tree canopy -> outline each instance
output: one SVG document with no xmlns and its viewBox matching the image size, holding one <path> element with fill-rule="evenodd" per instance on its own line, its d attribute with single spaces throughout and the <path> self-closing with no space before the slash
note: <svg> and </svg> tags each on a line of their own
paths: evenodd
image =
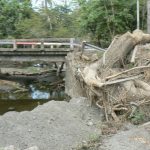
<svg viewBox="0 0 150 150">
<path fill-rule="evenodd" d="M 16 0 L 1 0 L 0 3 L 0 38 L 11 38 L 18 36 L 16 30 L 17 32 L 16 27 L 18 23 L 27 18 L 30 18 L 32 10 L 31 5 L 31 3 L 29 1 L 19 2 Z"/>
<path fill-rule="evenodd" d="M 104 47 L 108 45 L 112 38 L 117 34 L 121 34 L 127 31 L 131 31 L 136 29 L 136 0 L 75 0 L 70 3 L 65 3 L 60 5 L 56 4 L 54 0 L 45 0 L 45 3 L 37 10 L 34 9 L 34 5 L 33 7 L 30 0 L 0 0 L 0 38 L 29 38 L 52 37 L 74 37 L 89 38 L 94 42 Z M 146 29 L 146 0 L 140 0 L 140 15 L 141 23 L 140 25 L 142 29 Z"/>
<path fill-rule="evenodd" d="M 116 34 L 120 34 L 125 32 L 128 31 L 132 31 L 137 28 L 136 27 L 136 0 L 87 0 L 89 1 L 83 0 L 78 0 L 80 7 L 80 25 L 84 32 L 86 33 L 90 33 L 91 37 L 99 44 L 103 46 L 103 45 L 107 45 L 107 41 L 110 42 L 110 41 Z M 143 30 L 145 28 L 146 20 L 145 21 L 146 15 L 146 0 L 142 1 L 140 1 L 141 9 L 141 26 Z"/>
</svg>

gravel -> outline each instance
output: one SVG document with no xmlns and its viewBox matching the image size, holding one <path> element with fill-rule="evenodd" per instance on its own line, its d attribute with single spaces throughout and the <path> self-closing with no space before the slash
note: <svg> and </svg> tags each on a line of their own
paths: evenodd
<svg viewBox="0 0 150 150">
<path fill-rule="evenodd" d="M 145 126 L 135 127 L 134 128 L 127 130 L 129 131 L 120 131 L 120 132 L 116 134 L 111 137 L 107 137 L 103 142 L 102 146 L 98 149 L 101 150 L 150 150 L 150 124 L 149 124 Z"/>
<path fill-rule="evenodd" d="M 41 150 L 70 150 L 75 147 L 76 147 L 83 141 L 89 140 L 89 136 L 93 135 L 97 136 L 101 135 L 101 130 L 97 127 L 101 122 L 102 114 L 98 109 L 89 105 L 87 99 L 83 98 L 74 98 L 69 103 L 64 101 L 58 102 L 60 101 L 51 101 L 43 105 L 39 106 L 30 112 L 28 111 L 20 112 L 9 112 L 0 117 L 0 147 L 4 147 L 12 145 L 20 150 L 26 149 L 30 147 L 37 146 Z"/>
</svg>

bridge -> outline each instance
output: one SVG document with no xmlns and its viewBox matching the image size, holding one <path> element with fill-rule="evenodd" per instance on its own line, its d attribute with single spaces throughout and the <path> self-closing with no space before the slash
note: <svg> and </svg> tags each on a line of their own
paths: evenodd
<svg viewBox="0 0 150 150">
<path fill-rule="evenodd" d="M 99 50 L 104 51 L 104 49 L 98 47 L 90 44 L 84 41 L 80 43 L 80 42 L 73 38 L 44 38 L 40 39 L 6 39 L 0 40 L 0 61 L 16 61 L 23 62 L 27 61 L 27 62 L 31 61 L 42 60 L 40 61 L 52 62 L 54 63 L 56 68 L 57 68 L 57 73 L 59 73 L 63 68 L 63 66 L 65 62 L 65 57 L 67 54 L 68 53 L 79 49 L 83 51 L 84 49 L 88 48 L 92 49 L 91 48 Z M 57 62 L 61 62 L 61 66 L 57 65 Z"/>
<path fill-rule="evenodd" d="M 67 54 L 67 53 L 76 49 L 78 49 L 82 46 L 73 38 L 45 38 L 41 39 L 19 39 L 7 40 L 9 39 L 0 40 L 0 61 L 31 61 L 40 60 L 52 62 L 63 62 L 65 61 L 65 57 Z"/>
<path fill-rule="evenodd" d="M 80 43 L 80 42 L 73 38 L 43 38 L 41 39 L 6 39 L 0 40 L 0 61 L 31 61 L 40 60 L 50 62 L 65 62 L 65 57 L 67 54 L 69 52 L 81 49 L 82 50 L 89 47 L 95 49 L 104 51 L 104 49 L 98 47 L 87 43 L 85 41 Z"/>
</svg>

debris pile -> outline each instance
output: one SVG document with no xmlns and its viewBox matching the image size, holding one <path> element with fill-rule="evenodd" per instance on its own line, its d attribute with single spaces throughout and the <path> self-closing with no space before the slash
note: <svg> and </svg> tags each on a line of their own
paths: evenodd
<svg viewBox="0 0 150 150">
<path fill-rule="evenodd" d="M 86 89 L 86 93 L 91 102 L 96 104 L 99 108 L 104 110 L 106 120 L 108 121 L 112 119 L 118 121 L 124 118 L 131 118 L 134 114 L 141 106 L 146 105 L 150 105 L 150 43 L 150 35 L 144 33 L 140 30 L 136 30 L 132 33 L 128 32 L 118 37 L 115 37 L 111 44 L 100 59 L 87 65 L 83 70 L 79 68 L 77 73 L 78 77 L 78 80 L 82 81 L 85 85 L 82 87 Z M 84 53 L 80 54 L 84 56 Z"/>
</svg>

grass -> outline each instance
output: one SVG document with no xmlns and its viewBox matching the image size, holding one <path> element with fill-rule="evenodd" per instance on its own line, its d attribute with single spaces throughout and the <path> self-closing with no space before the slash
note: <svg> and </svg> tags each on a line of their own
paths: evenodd
<svg viewBox="0 0 150 150">
<path fill-rule="evenodd" d="M 87 141 L 81 142 L 83 143 L 79 145 L 75 150 L 97 150 L 99 146 L 101 143 L 101 136 L 96 134 L 91 134 L 90 136 L 89 134 L 89 139 Z"/>
<path fill-rule="evenodd" d="M 136 111 L 135 112 L 133 115 L 131 119 L 130 119 L 133 124 L 137 125 L 141 123 L 145 120 L 145 116 L 144 113 L 143 113 L 138 110 Z"/>
</svg>

